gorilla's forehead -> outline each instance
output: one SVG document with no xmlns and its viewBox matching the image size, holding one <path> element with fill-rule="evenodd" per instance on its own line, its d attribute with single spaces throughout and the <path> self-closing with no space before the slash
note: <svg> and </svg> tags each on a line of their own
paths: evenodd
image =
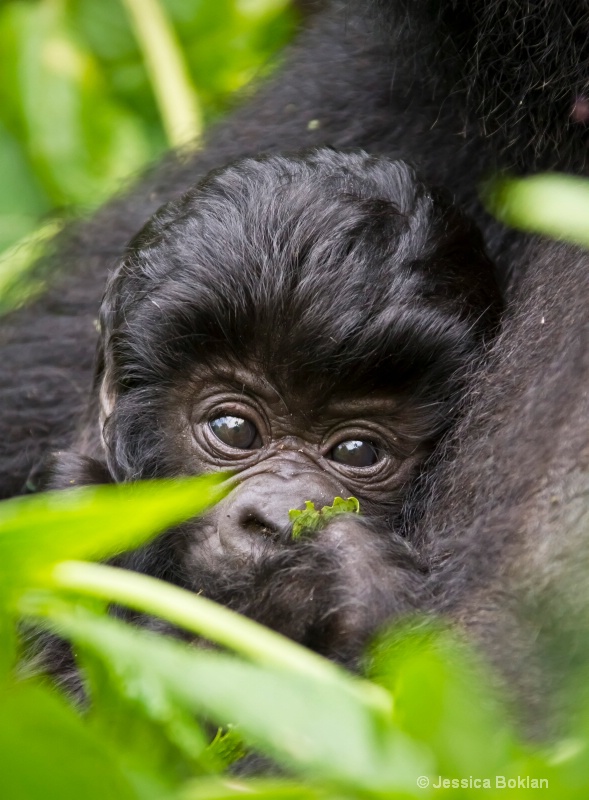
<svg viewBox="0 0 589 800">
<path fill-rule="evenodd" d="M 205 403 L 223 396 L 238 398 L 248 401 L 254 400 L 262 404 L 275 418 L 300 416 L 307 426 L 311 418 L 347 419 L 352 415 L 356 417 L 393 417 L 400 413 L 405 404 L 403 394 L 393 387 L 381 387 L 368 390 L 335 382 L 318 385 L 312 382 L 301 384 L 296 375 L 283 374 L 267 374 L 256 364 L 234 364 L 229 361 L 219 360 L 216 364 L 200 365 L 190 374 L 183 391 L 191 396 L 193 402 Z"/>
</svg>

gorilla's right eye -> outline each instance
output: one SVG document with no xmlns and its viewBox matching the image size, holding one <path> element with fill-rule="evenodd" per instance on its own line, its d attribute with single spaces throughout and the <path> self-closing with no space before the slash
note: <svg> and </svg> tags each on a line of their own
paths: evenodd
<svg viewBox="0 0 589 800">
<path fill-rule="evenodd" d="M 261 439 L 257 429 L 253 423 L 246 419 L 230 415 L 219 417 L 209 421 L 208 425 L 213 433 L 220 441 L 229 446 L 234 448 L 243 450 L 254 449 L 261 446 Z"/>
<path fill-rule="evenodd" d="M 379 453 L 377 447 L 371 441 L 355 440 L 348 440 L 342 442 L 332 449 L 331 453 L 331 457 L 334 461 L 350 467 L 361 468 L 365 468 L 374 465 L 379 459 Z"/>
</svg>

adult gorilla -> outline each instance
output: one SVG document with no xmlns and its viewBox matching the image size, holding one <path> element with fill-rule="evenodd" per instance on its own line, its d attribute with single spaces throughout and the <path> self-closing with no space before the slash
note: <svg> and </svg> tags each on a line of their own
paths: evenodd
<svg viewBox="0 0 589 800">
<path fill-rule="evenodd" d="M 171 158 L 154 170 L 133 193 L 113 203 L 63 241 L 56 261 L 68 274 L 39 302 L 2 322 L 0 365 L 0 490 L 5 497 L 32 483 L 46 452 L 68 443 L 79 407 L 88 390 L 96 335 L 95 320 L 107 270 L 121 255 L 125 244 L 159 205 L 181 193 L 209 169 L 244 155 L 327 144 L 339 148 L 353 147 L 413 162 L 428 183 L 447 186 L 482 227 L 491 256 L 499 266 L 508 290 L 508 314 L 487 368 L 474 376 L 466 415 L 452 444 L 452 458 L 438 468 L 416 514 L 408 515 L 407 534 L 427 558 L 431 568 L 428 592 L 420 607 L 449 613 L 486 651 L 524 701 L 532 720 L 573 660 L 581 658 L 588 627 L 587 556 L 588 363 L 589 256 L 570 247 L 509 232 L 486 216 L 476 195 L 482 177 L 506 168 L 521 173 L 560 168 L 582 174 L 587 164 L 587 134 L 581 115 L 589 85 L 589 4 L 584 0 L 540 0 L 532 6 L 522 0 L 384 0 L 332 3 L 313 18 L 312 27 L 300 36 L 280 73 L 249 104 L 210 134 L 207 150 L 188 160 Z"/>
</svg>

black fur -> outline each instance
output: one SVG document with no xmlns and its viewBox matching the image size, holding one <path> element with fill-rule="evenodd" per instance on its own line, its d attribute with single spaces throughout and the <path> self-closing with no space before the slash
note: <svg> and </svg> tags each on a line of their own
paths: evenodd
<svg viewBox="0 0 589 800">
<path fill-rule="evenodd" d="M 319 145 L 356 148 L 414 162 L 427 182 L 447 186 L 483 229 L 486 244 L 507 285 L 508 314 L 487 364 L 473 377 L 466 418 L 457 431 L 449 459 L 440 465 L 417 502 L 427 513 L 418 526 L 409 517 L 406 533 L 430 564 L 429 596 L 417 605 L 449 613 L 483 647 L 523 701 L 532 719 L 550 716 L 550 704 L 575 660 L 585 665 L 588 634 L 587 567 L 588 351 L 589 256 L 575 248 L 506 231 L 486 215 L 477 197 L 481 179 L 505 168 L 524 173 L 551 167 L 584 175 L 587 167 L 587 132 L 580 109 L 589 92 L 589 4 L 584 0 L 540 0 L 533 4 L 519 0 L 382 0 L 330 3 L 295 44 L 278 74 L 256 97 L 210 135 L 207 150 L 189 159 L 169 159 L 132 191 L 62 242 L 56 264 L 68 266 L 71 275 L 31 308 L 4 321 L 0 342 L 0 485 L 5 496 L 18 491 L 46 451 L 68 441 L 91 382 L 91 357 L 97 337 L 94 323 L 106 272 L 120 259 L 126 242 L 162 202 L 177 196 L 207 171 L 239 156 Z"/>
</svg>

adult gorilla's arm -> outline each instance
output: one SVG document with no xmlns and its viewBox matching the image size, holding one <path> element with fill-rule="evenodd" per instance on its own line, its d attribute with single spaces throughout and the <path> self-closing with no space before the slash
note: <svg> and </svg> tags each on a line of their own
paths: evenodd
<svg viewBox="0 0 589 800">
<path fill-rule="evenodd" d="M 579 684 L 573 693 L 568 679 L 585 678 L 589 651 L 589 343 L 589 256 L 584 252 L 558 243 L 539 241 L 513 251 L 519 266 L 526 269 L 499 337 L 494 341 L 489 368 L 475 378 L 467 415 L 456 431 L 447 462 L 431 476 L 428 510 L 420 525 L 421 550 L 428 553 L 433 570 L 430 581 L 436 609 L 451 615 L 467 630 L 470 639 L 480 642 L 493 663 L 500 669 L 533 730 L 540 733 L 556 707 L 562 710 L 561 692 L 580 706 Z"/>
</svg>

